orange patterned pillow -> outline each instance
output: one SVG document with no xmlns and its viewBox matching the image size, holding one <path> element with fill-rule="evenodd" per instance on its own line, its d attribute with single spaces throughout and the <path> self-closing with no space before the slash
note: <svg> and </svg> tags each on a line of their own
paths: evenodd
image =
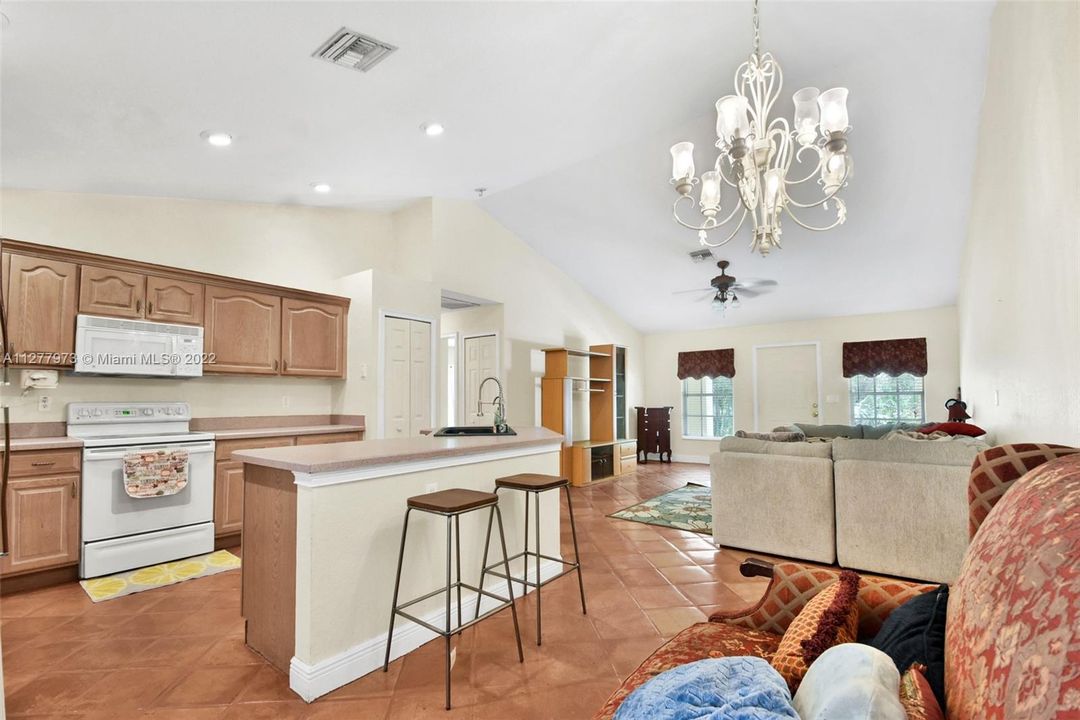
<svg viewBox="0 0 1080 720">
<path fill-rule="evenodd" d="M 934 695 L 924 674 L 926 669 L 924 665 L 915 663 L 902 676 L 900 682 L 900 700 L 907 714 L 908 720 L 944 720 L 944 714 Z"/>
<path fill-rule="evenodd" d="M 861 578 L 855 572 L 844 570 L 838 581 L 826 587 L 808 601 L 786 630 L 771 662 L 773 666 L 786 680 L 792 693 L 796 691 L 810 664 L 827 649 L 838 644 L 854 642 L 857 636 L 859 616 L 856 602 Z"/>
</svg>

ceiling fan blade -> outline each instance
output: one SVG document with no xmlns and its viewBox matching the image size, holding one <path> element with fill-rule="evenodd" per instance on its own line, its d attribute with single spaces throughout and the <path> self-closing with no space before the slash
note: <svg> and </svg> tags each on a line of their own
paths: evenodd
<svg viewBox="0 0 1080 720">
<path fill-rule="evenodd" d="M 772 289 L 771 287 L 751 288 L 737 287 L 734 292 L 741 298 L 752 298 L 757 297 L 760 295 L 769 293 Z"/>
<path fill-rule="evenodd" d="M 708 288 L 698 288 L 673 292 L 672 295 L 679 295 L 693 293 L 715 293 L 717 289 L 710 287 Z"/>
<path fill-rule="evenodd" d="M 769 279 L 751 278 L 749 279 L 743 280 L 735 284 L 736 289 L 751 288 L 774 287 L 778 285 L 777 281 Z"/>
</svg>

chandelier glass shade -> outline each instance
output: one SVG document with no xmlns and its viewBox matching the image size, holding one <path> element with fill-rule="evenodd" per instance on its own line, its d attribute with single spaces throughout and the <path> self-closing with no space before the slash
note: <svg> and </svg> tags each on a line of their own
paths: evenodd
<svg viewBox="0 0 1080 720">
<path fill-rule="evenodd" d="M 754 2 L 754 51 L 735 73 L 735 92 L 716 101 L 716 147 L 720 151 L 714 165 L 698 178 L 695 171 L 694 144 L 682 141 L 672 146 L 672 183 L 678 195 L 673 207 L 673 216 L 678 225 L 697 231 L 702 246 L 719 247 L 733 239 L 749 218 L 752 232 L 751 250 L 766 255 L 780 245 L 782 215 L 809 230 L 824 231 L 846 222 L 846 207 L 839 194 L 851 176 L 852 164 L 848 149 L 847 88 L 833 88 L 822 92 L 810 86 L 793 93 L 794 117 L 790 124 L 786 118 L 769 116 L 782 90 L 783 72 L 771 53 L 760 53 L 758 0 Z M 831 222 L 822 226 L 811 225 L 796 214 L 817 206 L 831 212 Z M 696 222 L 685 221 L 679 211 L 697 208 Z M 724 216 L 722 196 L 732 194 L 731 210 Z M 710 233 L 721 229 L 728 234 L 720 241 L 710 240 Z M 815 198 L 797 198 L 810 192 L 799 187 L 816 185 Z M 699 185 L 696 201 L 692 194 Z"/>
</svg>

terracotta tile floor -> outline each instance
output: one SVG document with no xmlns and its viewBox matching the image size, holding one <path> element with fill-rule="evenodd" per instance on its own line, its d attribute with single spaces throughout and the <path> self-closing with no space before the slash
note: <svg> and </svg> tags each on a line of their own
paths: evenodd
<svg viewBox="0 0 1080 720">
<path fill-rule="evenodd" d="M 459 635 L 453 676 L 454 710 L 443 711 L 442 639 L 432 642 L 392 664 L 390 673 L 375 672 L 307 706 L 288 690 L 288 679 L 243 645 L 238 572 L 229 572 L 94 605 L 75 584 L 0 598 L 5 693 L 9 717 L 44 717 L 124 720 L 128 718 L 203 720 L 343 718 L 380 720 L 425 718 L 530 719 L 588 719 L 625 676 L 667 638 L 719 608 L 735 609 L 761 597 L 766 581 L 742 578 L 737 569 L 746 552 L 715 550 L 705 536 L 608 518 L 606 514 L 685 484 L 709 479 L 706 466 L 651 463 L 624 478 L 573 491 L 589 614 L 581 615 L 576 580 L 571 574 L 543 588 L 544 646 L 535 646 L 535 601 L 531 595 L 519 603 L 526 662 L 518 665 L 508 612 L 494 616 Z M 571 551 L 569 525 L 564 522 L 563 552 Z"/>
</svg>

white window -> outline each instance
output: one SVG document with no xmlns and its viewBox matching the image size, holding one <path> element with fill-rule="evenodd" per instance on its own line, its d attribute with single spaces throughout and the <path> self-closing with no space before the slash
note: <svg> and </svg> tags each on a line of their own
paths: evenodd
<svg viewBox="0 0 1080 720">
<path fill-rule="evenodd" d="M 683 433 L 684 437 L 703 438 L 717 438 L 734 434 L 733 380 L 727 377 L 705 378 L 700 379 L 688 378 L 683 380 Z"/>
<path fill-rule="evenodd" d="M 857 375 L 850 378 L 851 423 L 875 426 L 903 422 L 925 422 L 924 378 L 909 374 L 894 376 L 882 373 L 874 376 Z"/>
</svg>

